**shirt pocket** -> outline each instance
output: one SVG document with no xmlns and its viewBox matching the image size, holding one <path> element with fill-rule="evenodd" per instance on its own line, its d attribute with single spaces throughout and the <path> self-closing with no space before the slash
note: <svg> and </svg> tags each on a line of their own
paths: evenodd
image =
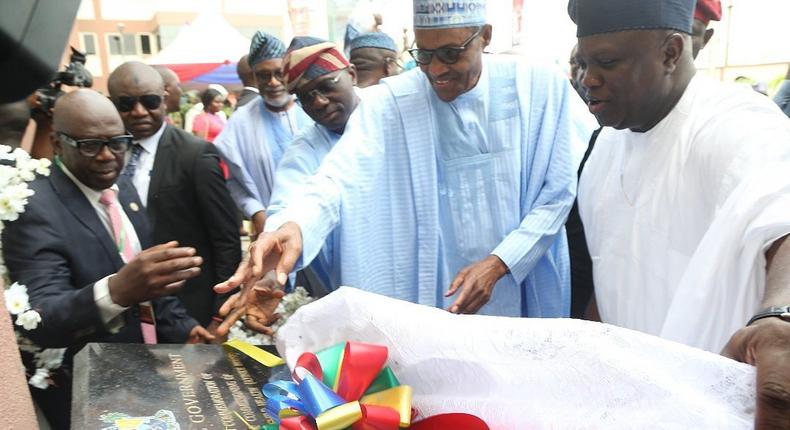
<svg viewBox="0 0 790 430">
<path fill-rule="evenodd" d="M 510 194 L 509 186 L 516 178 L 507 178 L 507 166 L 509 158 L 516 155 L 510 151 L 491 154 L 487 153 L 453 160 L 446 163 L 444 169 L 445 182 L 447 187 L 446 198 L 455 243 L 458 254 L 466 264 L 479 260 L 492 252 L 505 236 L 508 228 L 512 229 L 513 218 L 518 219 L 518 194 Z"/>
</svg>

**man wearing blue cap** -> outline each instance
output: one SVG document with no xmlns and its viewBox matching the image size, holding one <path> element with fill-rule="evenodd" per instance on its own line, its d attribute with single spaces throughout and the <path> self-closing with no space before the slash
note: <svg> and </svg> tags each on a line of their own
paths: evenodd
<svg viewBox="0 0 790 430">
<path fill-rule="evenodd" d="M 790 122 L 769 100 L 753 92 L 695 76 L 691 36 L 695 0 L 573 0 L 568 4 L 571 17 L 577 25 L 579 64 L 589 109 L 604 127 L 581 176 L 578 201 L 592 260 L 598 312 L 603 321 L 660 336 L 757 365 L 758 404 L 756 428 L 787 428 L 790 424 L 790 372 L 786 369 L 790 359 L 790 241 L 785 240 L 790 230 Z"/>
<path fill-rule="evenodd" d="M 565 77 L 545 69 L 529 67 L 517 56 L 482 56 L 493 31 L 485 17 L 485 1 L 466 2 L 414 0 L 416 48 L 410 51 L 421 68 L 385 79 L 371 88 L 346 125 L 344 134 L 313 177 L 304 184 L 300 194 L 267 222 L 266 232 L 253 246 L 250 264 L 244 264 L 220 291 L 257 278 L 273 267 L 281 284 L 297 264 L 308 264 L 317 255 L 326 237 L 342 223 L 336 250 L 342 260 L 341 283 L 366 290 L 459 313 L 546 317 L 569 315 L 569 275 L 567 249 L 563 225 L 574 199 L 576 157 L 571 148 L 584 146 L 594 128 Z"/>
<path fill-rule="evenodd" d="M 355 66 L 357 75 L 357 85 L 362 88 L 377 84 L 385 77 L 397 75 L 403 69 L 398 63 L 398 51 L 394 41 L 387 34 L 380 32 L 370 32 L 356 37 L 349 43 L 350 54 L 349 61 Z"/>
<path fill-rule="evenodd" d="M 274 183 L 274 172 L 287 147 L 299 129 L 311 123 L 310 119 L 296 104 L 282 82 L 282 58 L 285 52 L 285 45 L 273 35 L 258 31 L 253 37 L 247 59 L 255 77 L 255 81 L 261 96 L 238 109 L 214 141 L 221 152 L 230 172 L 228 186 L 237 205 L 246 216 L 252 219 L 256 235 L 262 231 L 265 220 L 265 210 L 268 205 Z"/>
</svg>

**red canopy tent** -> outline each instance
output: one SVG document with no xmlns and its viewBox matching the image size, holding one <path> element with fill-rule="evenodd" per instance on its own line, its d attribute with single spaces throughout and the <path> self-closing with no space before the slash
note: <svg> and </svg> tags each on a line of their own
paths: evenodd
<svg viewBox="0 0 790 430">
<path fill-rule="evenodd" d="M 173 70 L 179 77 L 182 82 L 194 80 L 199 82 L 227 84 L 240 83 L 234 71 L 237 60 L 249 50 L 250 40 L 244 37 L 223 18 L 217 11 L 204 11 L 197 16 L 193 22 L 184 26 L 179 32 L 175 39 L 156 55 L 149 60 L 149 64 L 156 65 L 163 65 Z"/>
</svg>

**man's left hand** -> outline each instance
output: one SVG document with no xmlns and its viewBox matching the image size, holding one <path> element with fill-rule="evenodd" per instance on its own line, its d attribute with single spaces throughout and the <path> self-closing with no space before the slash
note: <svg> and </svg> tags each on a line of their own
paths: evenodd
<svg viewBox="0 0 790 430">
<path fill-rule="evenodd" d="M 460 289 L 460 293 L 448 310 L 453 313 L 462 314 L 460 313 L 474 314 L 489 301 L 496 282 L 508 272 L 508 268 L 502 260 L 495 255 L 490 255 L 484 259 L 462 269 L 456 276 L 445 296 L 448 297 L 454 294 Z"/>
<path fill-rule="evenodd" d="M 185 343 L 190 344 L 205 343 L 209 343 L 213 341 L 216 337 L 212 334 L 205 328 L 200 325 L 196 325 L 190 332 L 187 339 Z"/>
<path fill-rule="evenodd" d="M 753 365 L 757 367 L 757 409 L 755 423 L 755 429 L 790 429 L 790 371 L 788 365 L 790 361 L 790 323 L 775 317 L 768 317 L 754 322 L 751 326 L 743 328 L 734 334 L 722 352 L 724 356 Z"/>
</svg>

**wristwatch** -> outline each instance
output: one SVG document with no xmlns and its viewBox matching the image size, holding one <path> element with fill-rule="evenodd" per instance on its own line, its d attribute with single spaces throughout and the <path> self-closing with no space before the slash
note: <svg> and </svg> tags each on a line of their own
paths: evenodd
<svg viewBox="0 0 790 430">
<path fill-rule="evenodd" d="M 782 306 L 780 307 L 772 307 L 764 309 L 757 313 L 751 318 L 747 324 L 747 327 L 758 320 L 769 317 L 778 317 L 786 321 L 790 322 L 790 306 Z"/>
</svg>

